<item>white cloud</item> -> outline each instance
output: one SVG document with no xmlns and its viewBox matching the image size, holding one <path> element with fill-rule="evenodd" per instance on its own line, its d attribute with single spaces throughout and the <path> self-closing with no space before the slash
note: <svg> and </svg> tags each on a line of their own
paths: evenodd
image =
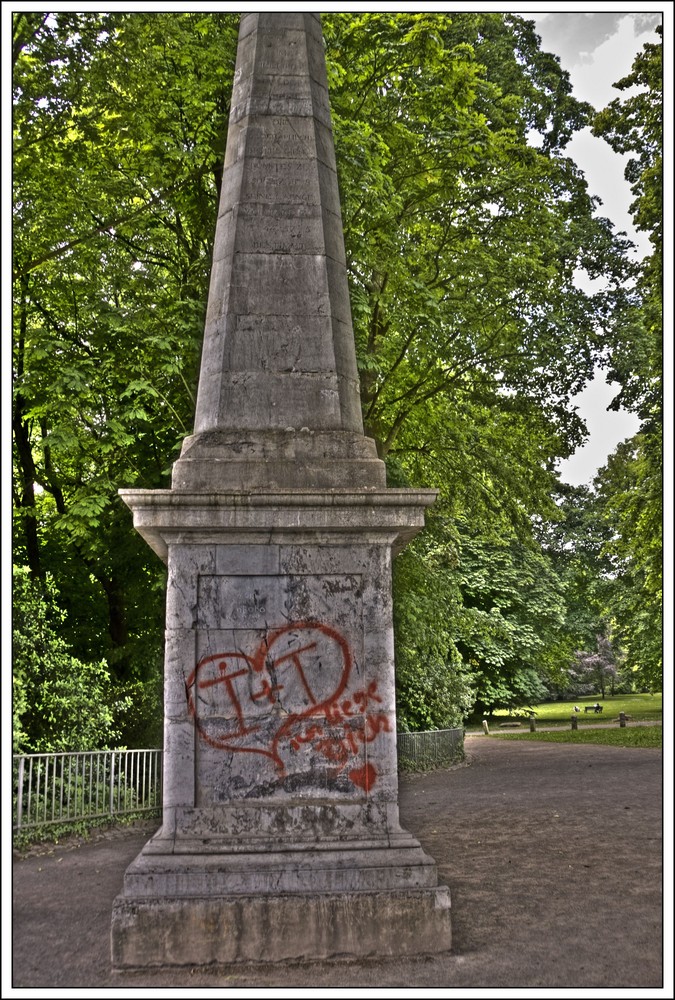
<svg viewBox="0 0 675 1000">
<path fill-rule="evenodd" d="M 653 42 L 658 39 L 653 29 L 645 33 L 635 34 L 635 16 L 627 15 L 618 19 L 617 31 L 605 40 L 596 48 L 588 52 L 586 59 L 573 65 L 574 69 L 572 76 L 575 97 L 590 102 L 598 111 L 621 94 L 613 85 L 630 73 L 635 56 L 642 48 L 645 42 Z M 661 19 L 655 14 L 655 25 Z"/>
<path fill-rule="evenodd" d="M 541 35 L 544 49 L 549 50 L 560 56 L 564 68 L 569 69 L 573 66 L 579 66 L 592 61 L 597 48 L 617 33 L 620 21 L 630 16 L 619 12 L 591 13 L 579 11 L 571 12 L 555 12 L 533 15 L 537 26 L 537 32 Z"/>
</svg>

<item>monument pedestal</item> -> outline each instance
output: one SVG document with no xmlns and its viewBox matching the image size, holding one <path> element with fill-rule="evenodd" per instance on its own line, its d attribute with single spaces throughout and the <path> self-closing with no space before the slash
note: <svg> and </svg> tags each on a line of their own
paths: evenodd
<svg viewBox="0 0 675 1000">
<path fill-rule="evenodd" d="M 114 901 L 113 914 L 113 964 L 120 969 L 241 963 L 270 964 L 274 962 L 397 956 L 413 956 L 450 950 L 450 915 L 448 890 L 443 887 L 433 890 L 379 891 L 352 893 L 295 893 L 291 894 L 170 897 Z"/>
<path fill-rule="evenodd" d="M 112 924 L 113 960 L 116 967 L 244 962 L 444 951 L 450 947 L 450 893 L 438 881 L 434 862 L 399 824 L 391 594 L 391 557 L 422 524 L 424 508 L 435 499 L 435 491 L 376 490 L 230 494 L 190 494 L 173 491 L 123 491 L 139 532 L 168 563 L 163 826 L 126 872 L 122 893 L 115 901 Z"/>
</svg>

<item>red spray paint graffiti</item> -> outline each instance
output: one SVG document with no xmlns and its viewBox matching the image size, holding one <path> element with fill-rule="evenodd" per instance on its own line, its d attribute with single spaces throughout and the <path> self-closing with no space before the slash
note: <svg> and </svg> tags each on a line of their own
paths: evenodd
<svg viewBox="0 0 675 1000">
<path fill-rule="evenodd" d="M 298 754 L 308 746 L 338 774 L 355 762 L 363 747 L 390 729 L 388 716 L 377 709 L 381 701 L 374 680 L 367 688 L 347 692 L 354 662 L 349 646 L 340 632 L 330 626 L 315 622 L 297 622 L 270 632 L 252 653 L 239 650 L 206 656 L 201 659 L 187 681 L 188 706 L 201 738 L 210 746 L 238 753 L 258 754 L 271 760 L 281 780 L 288 772 L 283 756 Z M 368 792 L 376 782 L 377 771 L 372 762 L 346 770 L 347 775 L 353 784 Z"/>
</svg>

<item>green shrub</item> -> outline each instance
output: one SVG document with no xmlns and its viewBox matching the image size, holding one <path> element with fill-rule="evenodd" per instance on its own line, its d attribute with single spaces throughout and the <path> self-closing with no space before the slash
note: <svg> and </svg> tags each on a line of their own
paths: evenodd
<svg viewBox="0 0 675 1000">
<path fill-rule="evenodd" d="M 56 604 L 54 586 L 48 577 L 44 583 L 34 581 L 25 567 L 13 571 L 13 748 L 15 753 L 48 752 L 105 749 L 115 747 L 120 734 L 115 722 L 128 706 L 128 698 L 118 698 L 105 660 L 85 663 L 73 657 L 67 644 L 57 633 L 65 615 Z"/>
</svg>

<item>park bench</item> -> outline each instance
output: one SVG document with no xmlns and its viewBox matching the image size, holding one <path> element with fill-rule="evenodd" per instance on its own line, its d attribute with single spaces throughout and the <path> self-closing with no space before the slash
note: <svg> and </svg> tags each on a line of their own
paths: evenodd
<svg viewBox="0 0 675 1000">
<path fill-rule="evenodd" d="M 589 712 L 593 712 L 597 714 L 602 713 L 603 709 L 603 705 L 589 705 L 584 707 L 584 711 L 585 713 Z"/>
</svg>

